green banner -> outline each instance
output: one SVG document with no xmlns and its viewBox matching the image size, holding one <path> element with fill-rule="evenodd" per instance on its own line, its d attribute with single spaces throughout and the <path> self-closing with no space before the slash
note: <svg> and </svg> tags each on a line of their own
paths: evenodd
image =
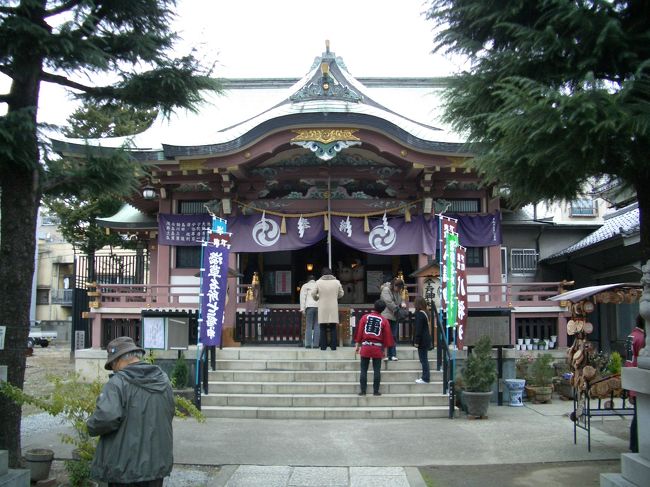
<svg viewBox="0 0 650 487">
<path fill-rule="evenodd" d="M 457 323 L 458 307 L 456 265 L 457 249 L 459 245 L 459 241 L 458 234 L 450 232 L 446 234 L 446 256 L 445 265 L 447 272 L 446 303 L 447 327 L 451 328 L 455 327 Z"/>
</svg>

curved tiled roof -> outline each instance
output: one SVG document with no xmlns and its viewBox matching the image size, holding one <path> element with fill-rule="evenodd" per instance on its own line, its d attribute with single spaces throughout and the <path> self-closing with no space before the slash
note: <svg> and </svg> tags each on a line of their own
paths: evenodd
<svg viewBox="0 0 650 487">
<path fill-rule="evenodd" d="M 590 247 L 613 238 L 630 236 L 640 231 L 640 225 L 638 204 L 636 203 L 604 217 L 605 221 L 602 226 L 581 240 L 567 248 L 548 257 L 542 260 L 547 260 L 563 256 L 569 255 L 580 250 Z"/>
<path fill-rule="evenodd" d="M 365 86 L 350 74 L 342 60 L 328 50 L 315 60 L 309 72 L 291 87 L 261 83 L 258 89 L 253 82 L 238 89 L 229 88 L 227 82 L 223 95 L 208 95 L 207 102 L 198 113 L 181 112 L 165 120 L 159 119 L 146 131 L 131 137 L 96 139 L 84 141 L 55 137 L 55 150 L 77 152 L 87 150 L 87 144 L 105 149 L 119 147 L 127 143 L 136 158 L 165 159 L 181 155 L 216 155 L 243 148 L 271 131 L 304 124 L 345 124 L 379 130 L 420 150 L 459 153 L 463 150 L 462 140 L 453 132 L 439 128 L 438 116 L 440 85 L 431 80 L 420 80 L 414 84 Z M 317 92 L 323 83 L 322 62 L 329 66 L 328 79 L 331 89 Z"/>
</svg>

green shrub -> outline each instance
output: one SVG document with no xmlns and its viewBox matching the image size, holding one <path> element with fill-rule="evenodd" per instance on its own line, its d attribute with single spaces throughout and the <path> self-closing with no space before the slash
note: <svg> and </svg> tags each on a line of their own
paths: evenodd
<svg viewBox="0 0 650 487">
<path fill-rule="evenodd" d="M 82 460 L 65 460 L 64 463 L 65 469 L 68 474 L 69 483 L 71 487 L 84 487 L 90 478 L 90 462 Z"/>
<path fill-rule="evenodd" d="M 540 354 L 532 363 L 530 367 L 530 372 L 532 384 L 531 385 L 542 387 L 551 385 L 555 374 L 552 363 L 554 358 L 549 354 Z"/>
<path fill-rule="evenodd" d="M 171 374 L 171 381 L 173 388 L 178 389 L 183 389 L 188 385 L 189 381 L 189 369 L 183 353 L 182 352 L 176 361 Z"/>
<path fill-rule="evenodd" d="M 492 359 L 491 353 L 492 347 L 490 337 L 484 336 L 477 341 L 472 353 L 468 355 L 465 365 L 461 373 L 465 388 L 469 392 L 490 392 L 497 377 L 495 362 Z"/>
<path fill-rule="evenodd" d="M 623 361 L 621 356 L 618 352 L 614 351 L 611 355 L 608 364 L 607 369 L 609 373 L 614 374 L 620 374 L 622 366 Z"/>
</svg>

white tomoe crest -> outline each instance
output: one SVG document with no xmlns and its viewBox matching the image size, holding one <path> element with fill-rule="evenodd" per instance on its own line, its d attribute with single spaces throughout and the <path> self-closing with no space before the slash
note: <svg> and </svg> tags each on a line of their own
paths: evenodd
<svg viewBox="0 0 650 487">
<path fill-rule="evenodd" d="M 370 245 L 376 250 L 381 251 L 385 251 L 391 248 L 396 243 L 396 233 L 393 227 L 389 225 L 385 212 L 382 220 L 382 224 L 376 226 L 370 231 L 368 239 Z"/>
<path fill-rule="evenodd" d="M 280 229 L 278 224 L 274 220 L 266 219 L 264 211 L 260 220 L 254 226 L 252 232 L 252 237 L 257 244 L 264 247 L 269 247 L 274 245 L 280 238 Z"/>
</svg>

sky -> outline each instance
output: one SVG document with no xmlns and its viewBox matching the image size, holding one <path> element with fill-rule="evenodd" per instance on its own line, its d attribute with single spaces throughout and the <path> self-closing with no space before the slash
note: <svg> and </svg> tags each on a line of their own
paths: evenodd
<svg viewBox="0 0 650 487">
<path fill-rule="evenodd" d="M 384 76 L 443 76 L 456 67 L 441 55 L 433 56 L 433 24 L 421 14 L 427 6 L 420 0 L 329 0 L 325 2 L 310 0 L 277 0 L 219 1 L 181 0 L 178 5 L 178 19 L 179 33 L 186 42 L 208 52 L 218 60 L 216 75 L 227 77 L 301 77 L 309 70 L 312 60 L 325 50 L 325 40 L 329 38 L 331 50 L 343 58 L 350 72 L 357 77 Z"/>
<path fill-rule="evenodd" d="M 177 55 L 183 55 L 195 48 L 197 56 L 209 64 L 216 62 L 213 76 L 226 78 L 301 77 L 307 73 L 314 59 L 325 50 L 325 40 L 329 39 L 331 51 L 342 57 L 352 75 L 356 77 L 419 76 L 430 77 L 443 76 L 460 69 L 461 65 L 440 54 L 433 54 L 433 22 L 427 20 L 422 13 L 427 7 L 421 0 L 331 0 L 324 2 L 309 0 L 248 0 L 242 1 L 208 0 L 178 0 L 174 27 L 181 39 L 177 46 Z M 62 88 L 43 83 L 39 111 L 39 121 L 61 125 L 76 107 Z M 6 85 L 0 81 L 0 89 Z"/>
</svg>

